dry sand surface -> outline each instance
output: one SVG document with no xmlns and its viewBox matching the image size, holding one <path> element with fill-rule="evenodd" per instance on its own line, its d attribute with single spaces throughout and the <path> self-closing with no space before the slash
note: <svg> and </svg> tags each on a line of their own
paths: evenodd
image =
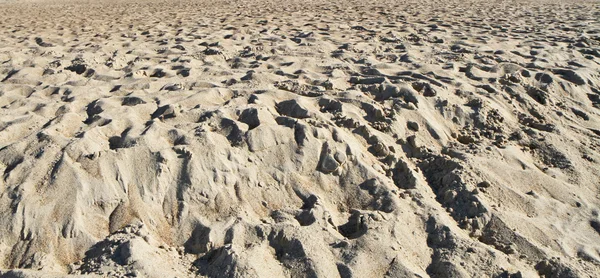
<svg viewBox="0 0 600 278">
<path fill-rule="evenodd" d="M 5 2 L 0 5 L 0 277 L 64 277 L 93 275 L 118 277 L 600 277 L 600 1 L 431 1 L 292 1 L 250 1 L 201 1 Z"/>
</svg>

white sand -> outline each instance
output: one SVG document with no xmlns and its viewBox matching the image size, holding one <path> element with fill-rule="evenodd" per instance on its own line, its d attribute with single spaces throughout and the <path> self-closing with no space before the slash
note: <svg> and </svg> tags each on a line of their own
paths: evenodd
<svg viewBox="0 0 600 278">
<path fill-rule="evenodd" d="M 0 11 L 0 180 L 0 277 L 59 277 L 77 275 L 163 277 L 598 277 L 600 270 L 600 7 L 599 1 L 416 1 L 292 1 L 140 1 L 2 2 Z"/>
</svg>

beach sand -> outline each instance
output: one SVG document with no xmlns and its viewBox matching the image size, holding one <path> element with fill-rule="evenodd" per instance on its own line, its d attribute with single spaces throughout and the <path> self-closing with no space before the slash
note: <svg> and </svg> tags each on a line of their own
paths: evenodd
<svg viewBox="0 0 600 278">
<path fill-rule="evenodd" d="M 370 3 L 366 1 L 111 1 L 5 1 L 0 4 L 0 277 L 69 277 L 93 275 L 113 277 L 598 277 L 600 270 L 600 3 L 596 1 L 463 1 L 405 0 Z"/>
</svg>

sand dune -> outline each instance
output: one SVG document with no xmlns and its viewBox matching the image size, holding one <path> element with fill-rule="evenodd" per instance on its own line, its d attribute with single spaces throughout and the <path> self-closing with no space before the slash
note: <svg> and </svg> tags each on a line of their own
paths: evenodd
<svg viewBox="0 0 600 278">
<path fill-rule="evenodd" d="M 0 276 L 5 277 L 193 277 L 598 277 L 600 270 L 600 10 L 599 1 L 416 1 L 277 1 L 5 1 L 0 4 L 0 186 Z"/>
</svg>

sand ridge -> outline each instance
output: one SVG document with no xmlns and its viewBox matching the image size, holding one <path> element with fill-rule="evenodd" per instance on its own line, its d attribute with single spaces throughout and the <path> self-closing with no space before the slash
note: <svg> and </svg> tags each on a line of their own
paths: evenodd
<svg viewBox="0 0 600 278">
<path fill-rule="evenodd" d="M 293 1 L 289 3 L 262 1 L 51 1 L 0 3 L 0 203 L 0 274 L 7 277 L 98 276 L 185 277 L 593 277 L 600 272 L 600 113 L 600 9 L 597 1 L 386 1 L 368 4 L 361 1 Z"/>
</svg>

